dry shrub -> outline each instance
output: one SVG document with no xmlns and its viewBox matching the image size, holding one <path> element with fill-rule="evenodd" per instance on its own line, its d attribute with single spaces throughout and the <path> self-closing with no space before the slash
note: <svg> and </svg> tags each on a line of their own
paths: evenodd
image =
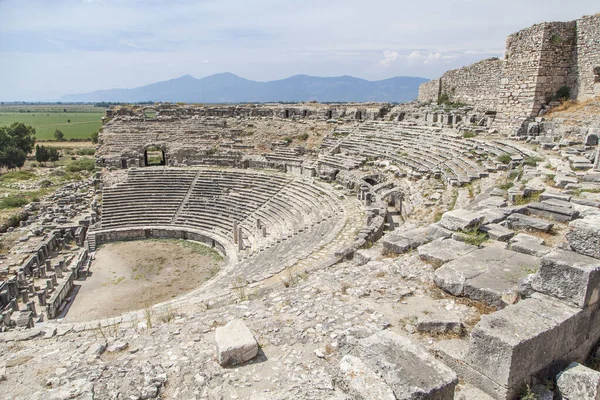
<svg viewBox="0 0 600 400">
<path fill-rule="evenodd" d="M 567 112 L 571 113 L 580 111 L 596 102 L 600 101 L 600 97 L 595 98 L 582 101 L 574 100 L 567 100 L 563 102 L 558 106 L 551 109 L 547 114 L 547 116 L 553 116 L 558 113 Z"/>
</svg>

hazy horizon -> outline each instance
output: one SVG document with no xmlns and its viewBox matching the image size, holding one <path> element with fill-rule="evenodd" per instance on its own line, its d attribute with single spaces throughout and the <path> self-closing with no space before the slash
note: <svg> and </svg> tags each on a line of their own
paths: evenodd
<svg viewBox="0 0 600 400">
<path fill-rule="evenodd" d="M 355 0 L 332 0 L 325 5 L 315 0 L 308 0 L 288 6 L 274 0 L 241 1 L 237 0 L 175 0 L 167 2 L 156 0 L 63 0 L 50 2 L 39 0 L 0 0 L 0 101 L 50 101 L 65 95 L 118 88 L 132 88 L 189 75 L 200 78 L 220 73 L 230 72 L 246 79 L 262 82 L 282 79 L 299 74 L 323 77 L 351 76 L 372 81 L 404 76 L 435 78 L 447 70 L 460 67 L 490 57 L 502 57 L 506 36 L 535 23 L 556 20 L 570 20 L 600 11 L 596 1 L 578 0 L 567 3 L 554 0 L 525 2 L 513 0 L 501 2 L 466 0 L 434 1 L 422 3 L 384 1 L 371 8 Z"/>
</svg>

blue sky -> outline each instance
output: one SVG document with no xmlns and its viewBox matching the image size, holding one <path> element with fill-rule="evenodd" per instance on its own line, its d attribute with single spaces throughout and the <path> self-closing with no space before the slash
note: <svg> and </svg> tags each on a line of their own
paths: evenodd
<svg viewBox="0 0 600 400">
<path fill-rule="evenodd" d="M 600 11 L 598 0 L 503 0 L 358 1 L 354 0 L 56 0 L 0 0 L 0 100 L 54 100 L 62 95 L 114 88 L 130 88 L 187 74 L 200 77 L 222 72 L 231 72 L 245 78 L 263 81 L 283 78 L 297 74 L 324 76 L 350 75 L 371 80 L 403 75 L 432 78 L 441 75 L 445 70 L 462 66 L 484 58 L 502 55 L 507 34 L 539 22 L 557 20 L 570 20 Z"/>
</svg>

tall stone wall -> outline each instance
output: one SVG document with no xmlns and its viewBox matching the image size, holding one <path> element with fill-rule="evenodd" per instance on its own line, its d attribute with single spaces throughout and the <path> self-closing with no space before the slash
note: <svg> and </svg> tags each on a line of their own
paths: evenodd
<svg viewBox="0 0 600 400">
<path fill-rule="evenodd" d="M 440 94 L 441 86 L 441 79 L 434 79 L 420 85 L 419 88 L 418 101 L 425 103 L 437 101 Z"/>
<path fill-rule="evenodd" d="M 600 13 L 593 16 L 586 16 L 576 21 L 576 42 L 573 51 L 573 67 L 568 79 L 572 97 L 581 100 L 585 100 L 600 96 Z"/>
<path fill-rule="evenodd" d="M 557 22 L 537 24 L 511 35 L 507 39 L 505 57 L 500 85 L 499 96 L 500 122 L 507 131 L 518 129 L 527 118 L 537 116 L 543 105 L 552 101 L 559 88 L 567 84 L 567 77 L 571 68 L 575 38 L 575 21 L 571 22 Z"/>
</svg>

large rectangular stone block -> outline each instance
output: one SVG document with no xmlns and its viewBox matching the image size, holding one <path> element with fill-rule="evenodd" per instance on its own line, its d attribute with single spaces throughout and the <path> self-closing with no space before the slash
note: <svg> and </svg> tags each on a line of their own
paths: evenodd
<svg viewBox="0 0 600 400">
<path fill-rule="evenodd" d="M 572 250 L 578 253 L 600 259 L 600 216 L 593 216 L 573 221 L 569 225 L 569 230 L 566 234 L 566 237 Z"/>
<path fill-rule="evenodd" d="M 215 332 L 215 337 L 218 362 L 223 366 L 228 366 L 241 364 L 255 357 L 258 352 L 258 344 L 253 335 L 243 321 L 239 320 L 233 320 L 222 327 L 218 327 Z"/>
<path fill-rule="evenodd" d="M 582 310 L 567 305 L 548 296 L 538 295 L 482 318 L 472 331 L 466 360 L 472 367 L 499 384 L 509 389 L 520 385 L 531 376 L 549 366 L 567 353 L 570 347 L 576 346 L 577 338 L 568 338 L 568 334 L 578 331 L 585 332 L 588 321 Z"/>
<path fill-rule="evenodd" d="M 600 297 L 600 260 L 568 251 L 560 250 L 555 250 L 542 257 L 539 270 L 532 284 L 534 290 L 563 300 L 582 308 L 586 306 L 597 302 Z"/>
</svg>

